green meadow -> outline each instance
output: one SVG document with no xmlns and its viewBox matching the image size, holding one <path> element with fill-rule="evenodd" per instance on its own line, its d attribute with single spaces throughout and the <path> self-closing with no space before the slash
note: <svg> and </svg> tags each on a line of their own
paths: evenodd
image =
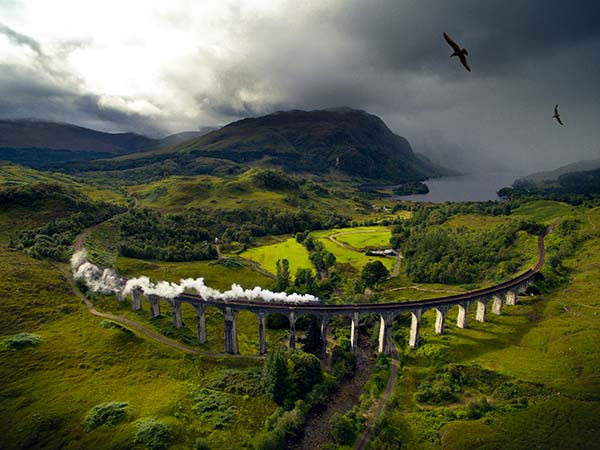
<svg viewBox="0 0 600 450">
<path fill-rule="evenodd" d="M 390 228 L 381 226 L 372 226 L 370 227 L 361 227 L 357 229 L 343 229 L 337 230 L 335 234 L 329 235 L 335 240 L 347 244 L 356 249 L 377 248 L 389 248 L 390 244 L 389 242 L 391 235 Z"/>
<path fill-rule="evenodd" d="M 305 247 L 300 244 L 293 238 L 289 238 L 283 242 L 252 248 L 241 253 L 240 257 L 254 261 L 266 270 L 274 274 L 276 273 L 276 265 L 277 261 L 284 258 L 288 260 L 290 264 L 290 270 L 293 276 L 298 268 L 312 268 L 308 253 Z"/>
<path fill-rule="evenodd" d="M 322 242 L 326 249 L 330 252 L 335 255 L 337 262 L 343 264 L 347 264 L 360 271 L 368 262 L 380 260 L 391 272 L 395 265 L 395 258 L 389 257 L 378 257 L 366 255 L 366 251 L 361 251 L 350 244 L 341 241 L 350 237 L 350 242 L 358 243 L 362 240 L 368 242 L 376 242 L 382 246 L 389 246 L 389 228 L 376 226 L 370 227 L 344 228 L 340 229 L 316 231 L 311 233 L 312 236 Z M 342 239 L 337 238 L 338 233 L 341 233 Z M 376 237 L 370 237 L 371 233 L 375 233 Z M 387 245 L 384 241 L 387 232 Z"/>
</svg>

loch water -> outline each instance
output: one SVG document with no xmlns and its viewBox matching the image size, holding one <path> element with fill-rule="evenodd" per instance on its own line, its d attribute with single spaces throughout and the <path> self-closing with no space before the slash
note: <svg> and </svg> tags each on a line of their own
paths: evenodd
<svg viewBox="0 0 600 450">
<path fill-rule="evenodd" d="M 423 202 L 441 203 L 446 202 L 458 202 L 477 201 L 500 200 L 496 192 L 503 187 L 510 187 L 515 180 L 524 175 L 512 172 L 493 172 L 491 173 L 476 173 L 456 176 L 435 178 L 424 182 L 429 188 L 430 192 L 426 194 L 412 195 L 394 196 L 395 199 Z"/>
</svg>

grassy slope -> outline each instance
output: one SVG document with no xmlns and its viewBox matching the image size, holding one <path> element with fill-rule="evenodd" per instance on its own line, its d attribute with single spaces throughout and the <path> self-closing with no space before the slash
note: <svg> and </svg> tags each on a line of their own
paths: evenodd
<svg viewBox="0 0 600 450">
<path fill-rule="evenodd" d="M 574 207 L 564 203 L 550 200 L 539 200 L 524 204 L 515 210 L 511 215 L 516 217 L 534 220 L 543 223 L 550 223 L 557 218 L 573 215 L 575 211 Z"/>
<path fill-rule="evenodd" d="M 350 216 L 357 221 L 390 221 L 399 217 L 406 218 L 410 216 L 409 211 L 389 212 L 395 203 L 385 199 L 365 200 L 358 199 L 356 186 L 350 183 L 331 179 L 310 181 L 299 190 L 286 190 L 274 191 L 256 187 L 250 178 L 251 171 L 237 176 L 219 177 L 206 175 L 169 177 L 151 183 L 128 186 L 127 191 L 139 199 L 140 206 L 160 209 L 164 211 L 180 211 L 188 207 L 229 209 L 267 206 L 287 210 L 295 210 L 301 207 L 309 210 L 324 213 L 335 212 L 341 215 Z M 326 188 L 330 193 L 319 193 L 315 186 Z"/>
<path fill-rule="evenodd" d="M 255 366 L 258 362 L 249 360 L 190 356 L 115 329 L 106 329 L 100 326 L 101 319 L 91 316 L 70 290 L 62 271 L 50 263 L 29 258 L 21 253 L 8 251 L 4 244 L 6 236 L 17 226 L 24 225 L 11 214 L 0 215 L 0 263 L 3 273 L 0 283 L 0 337 L 25 331 L 38 333 L 44 341 L 38 348 L 15 351 L 0 349 L 0 448 L 113 448 L 122 449 L 131 448 L 131 437 L 134 432 L 133 421 L 141 417 L 155 417 L 171 425 L 175 433 L 175 449 L 191 448 L 197 437 L 204 436 L 214 448 L 238 448 L 261 427 L 266 416 L 272 412 L 274 405 L 264 397 L 246 398 L 240 395 L 230 395 L 236 409 L 236 421 L 231 429 L 217 430 L 193 413 L 187 392 L 188 383 L 205 384 L 215 372 L 223 368 Z M 109 401 L 126 401 L 130 404 L 127 421 L 113 428 L 84 432 L 81 423 L 88 411 L 96 404 Z M 245 333 L 247 317 L 240 319 L 240 335 Z M 209 339 L 216 334 L 209 319 Z M 166 267 L 161 275 L 167 276 L 173 269 Z M 248 348 L 241 336 L 241 347 Z M 214 271 L 215 283 L 220 276 Z M 34 216 L 28 223 L 37 223 Z"/>
<path fill-rule="evenodd" d="M 520 297 L 518 306 L 505 308 L 501 317 L 488 314 L 488 321 L 482 324 L 474 320 L 474 308 L 469 312 L 468 329 L 460 330 L 455 325 L 456 307 L 449 314 L 447 333 L 443 336 L 436 336 L 433 332 L 434 315 L 431 311 L 425 314 L 422 324 L 422 337 L 419 350 L 407 353 L 409 360 L 416 355 L 426 359 L 417 360 L 402 372 L 396 392 L 400 408 L 412 431 L 413 440 L 406 446 L 411 449 L 529 449 L 534 448 L 575 449 L 597 449 L 595 437 L 600 427 L 600 324 L 598 317 L 600 302 L 596 294 L 600 288 L 598 273 L 600 249 L 600 208 L 577 214 L 586 225 L 588 232 L 596 233 L 596 237 L 586 242 L 566 264 L 573 270 L 570 283 L 552 294 L 532 297 Z M 493 413 L 479 420 L 451 422 L 441 427 L 439 419 L 434 419 L 415 404 L 412 396 L 420 379 L 431 370 L 425 356 L 435 347 L 442 349 L 441 360 L 462 364 L 477 364 L 518 380 L 541 383 L 550 389 L 551 394 L 536 397 L 530 401 L 529 407 L 506 413 Z M 471 398 L 482 396 L 476 392 L 470 392 Z M 529 209 L 539 215 L 539 207 Z M 407 335 L 407 330 L 401 330 L 403 340 Z M 441 408 L 428 407 L 432 412 Z"/>
<path fill-rule="evenodd" d="M 128 201 L 121 191 L 116 187 L 106 183 L 85 183 L 70 176 L 58 173 L 38 171 L 24 166 L 0 161 L 0 185 L 4 183 L 8 185 L 16 185 L 33 183 L 37 182 L 42 183 L 61 183 L 73 188 L 79 189 L 80 191 L 94 200 L 100 200 L 125 205 Z"/>
</svg>

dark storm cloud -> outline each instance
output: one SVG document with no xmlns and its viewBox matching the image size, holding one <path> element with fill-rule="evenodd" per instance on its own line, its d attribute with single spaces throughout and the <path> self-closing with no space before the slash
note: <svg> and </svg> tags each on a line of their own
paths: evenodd
<svg viewBox="0 0 600 450">
<path fill-rule="evenodd" d="M 460 0 L 445 2 L 428 0 L 399 2 L 376 0 L 368 3 L 355 3 L 342 11 L 341 18 L 344 28 L 364 42 L 367 58 L 383 68 L 396 71 L 418 71 L 436 69 L 436 73 L 448 72 L 446 61 L 439 57 L 448 55 L 452 52 L 441 38 L 442 31 L 446 31 L 461 44 L 469 48 L 471 54 L 479 64 L 478 68 L 488 71 L 513 67 L 525 60 L 536 59 L 551 54 L 561 47 L 573 45 L 583 40 L 597 36 L 600 32 L 597 19 L 600 15 L 600 3 L 593 1 L 565 2 L 560 0 L 534 0 L 510 2 L 499 2 L 472 0 Z"/>
</svg>

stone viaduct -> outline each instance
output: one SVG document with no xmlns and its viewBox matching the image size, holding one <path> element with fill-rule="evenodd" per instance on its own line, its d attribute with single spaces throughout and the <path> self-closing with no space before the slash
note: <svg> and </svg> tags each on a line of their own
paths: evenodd
<svg viewBox="0 0 600 450">
<path fill-rule="evenodd" d="M 418 346 L 422 314 L 431 309 L 436 311 L 434 330 L 436 334 L 443 334 L 449 308 L 458 306 L 457 326 L 464 329 L 467 325 L 467 313 L 471 306 L 476 306 L 476 321 L 485 322 L 489 308 L 494 315 L 500 315 L 504 305 L 515 305 L 519 293 L 525 292 L 528 286 L 533 283 L 544 262 L 545 253 L 544 238 L 551 228 L 547 228 L 538 238 L 538 259 L 534 266 L 517 277 L 494 286 L 461 294 L 425 300 L 390 303 L 366 304 L 300 304 L 263 302 L 242 300 L 233 300 L 229 301 L 205 299 L 196 294 L 184 293 L 172 299 L 164 299 L 170 303 L 173 323 L 177 329 L 183 326 L 181 307 L 184 302 L 192 305 L 196 312 L 198 343 L 203 344 L 207 342 L 206 315 L 206 307 L 215 307 L 222 311 L 224 319 L 225 353 L 238 354 L 236 315 L 241 311 L 250 311 L 258 317 L 259 354 L 263 355 L 266 351 L 266 338 L 265 319 L 267 315 L 277 313 L 285 315 L 289 319 L 290 327 L 289 347 L 296 348 L 296 320 L 303 315 L 315 315 L 321 319 L 322 334 L 321 355 L 326 356 L 326 349 L 328 322 L 335 316 L 345 316 L 351 320 L 351 345 L 354 350 L 358 343 L 359 322 L 365 316 L 374 314 L 380 317 L 379 352 L 390 353 L 392 346 L 392 331 L 394 319 L 401 313 L 411 313 L 411 325 L 408 345 L 414 349 Z M 160 297 L 152 295 L 148 295 L 151 317 L 160 316 Z M 136 288 L 131 295 L 132 310 L 141 310 L 143 292 Z"/>
</svg>

